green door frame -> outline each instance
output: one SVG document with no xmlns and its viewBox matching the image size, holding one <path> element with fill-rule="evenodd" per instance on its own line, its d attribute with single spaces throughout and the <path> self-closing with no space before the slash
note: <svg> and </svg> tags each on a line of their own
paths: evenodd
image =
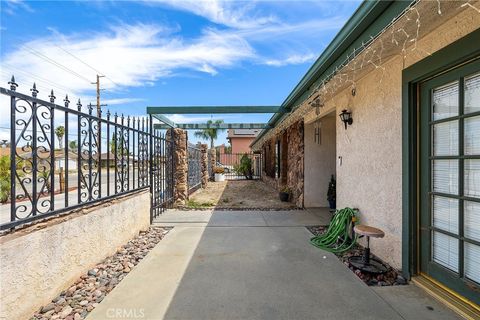
<svg viewBox="0 0 480 320">
<path fill-rule="evenodd" d="M 418 173 L 420 164 L 418 160 L 419 134 L 419 83 L 444 73 L 452 69 L 480 58 L 480 48 L 478 44 L 480 40 L 480 28 L 440 50 L 428 57 L 403 70 L 402 75 L 402 192 L 402 271 L 405 277 L 409 278 L 419 272 L 419 227 L 418 220 L 419 204 L 418 200 L 419 184 Z"/>
<path fill-rule="evenodd" d="M 423 237 L 420 244 L 421 252 L 420 264 L 423 272 L 429 275 L 474 303 L 480 303 L 478 294 L 479 286 L 464 276 L 464 243 L 472 243 L 480 246 L 478 241 L 464 237 L 464 201 L 473 201 L 478 203 L 479 199 L 466 197 L 463 192 L 464 184 L 464 161 L 468 159 L 478 159 L 477 155 L 465 155 L 463 150 L 464 144 L 464 121 L 480 115 L 480 112 L 464 113 L 464 77 L 473 73 L 477 74 L 480 70 L 480 58 L 427 81 L 421 82 L 421 96 L 420 100 L 421 110 L 420 124 L 421 130 L 421 145 L 431 147 L 433 138 L 431 132 L 432 125 L 456 120 L 458 124 L 458 154 L 453 156 L 434 156 L 430 148 L 420 148 L 420 196 L 419 202 L 422 213 L 420 219 L 420 233 Z M 432 261 L 431 250 L 431 234 L 432 230 L 458 239 L 459 250 L 458 271 L 454 272 Z M 442 193 L 431 189 L 432 174 L 431 159 L 454 159 L 458 161 L 458 194 Z M 459 200 L 458 232 L 450 232 L 431 225 L 433 210 L 430 195 L 446 197 Z M 431 119 L 432 111 L 432 90 L 445 84 L 457 82 L 459 104 L 458 115 L 454 116 L 448 116 L 442 119 L 436 120 Z"/>
</svg>

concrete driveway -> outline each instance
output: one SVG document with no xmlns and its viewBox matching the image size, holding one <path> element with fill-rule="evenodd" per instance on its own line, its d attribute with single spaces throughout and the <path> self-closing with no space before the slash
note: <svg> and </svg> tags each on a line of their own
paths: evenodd
<svg viewBox="0 0 480 320">
<path fill-rule="evenodd" d="M 457 319 L 457 316 L 412 285 L 404 286 L 398 294 L 387 289 L 373 290 L 361 281 L 333 255 L 311 246 L 308 241 L 311 235 L 304 226 L 326 224 L 329 218 L 327 210 L 318 210 L 314 212 L 305 211 L 265 212 L 188 212 L 168 211 L 154 223 L 162 225 L 170 225 L 175 227 L 123 281 L 117 286 L 86 319 L 392 319 Z M 422 297 L 414 300 L 408 298 L 413 294 Z"/>
</svg>

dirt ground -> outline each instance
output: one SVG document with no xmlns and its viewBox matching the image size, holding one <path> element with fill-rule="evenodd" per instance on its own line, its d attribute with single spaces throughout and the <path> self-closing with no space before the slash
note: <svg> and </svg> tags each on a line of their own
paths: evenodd
<svg viewBox="0 0 480 320">
<path fill-rule="evenodd" d="M 200 189 L 193 193 L 187 203 L 187 207 L 192 209 L 207 208 L 244 209 L 250 208 L 267 209 L 288 209 L 295 208 L 295 204 L 288 202 L 281 202 L 277 191 L 263 182 L 256 180 L 238 180 L 240 181 L 209 182 L 205 189 Z"/>
</svg>

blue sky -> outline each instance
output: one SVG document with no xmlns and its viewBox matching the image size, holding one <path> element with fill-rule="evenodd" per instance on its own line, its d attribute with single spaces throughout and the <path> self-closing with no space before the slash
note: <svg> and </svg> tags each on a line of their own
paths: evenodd
<svg viewBox="0 0 480 320">
<path fill-rule="evenodd" d="M 102 80 L 102 99 L 111 111 L 133 115 L 144 115 L 146 105 L 280 105 L 296 84 L 358 6 L 360 1 L 194 1 L 175 1 L 169 0 L 147 1 L 39 1 L 1 0 L 1 19 L 0 23 L 1 41 L 1 86 L 5 87 L 11 74 L 15 74 L 21 92 L 27 93 L 33 81 L 37 83 L 41 98 L 46 98 L 52 87 L 58 97 L 68 93 L 71 98 L 81 98 L 84 103 L 94 102 L 94 85 L 96 70 L 106 75 Z M 213 115 L 213 119 L 223 118 L 225 122 L 266 122 L 271 115 Z M 175 122 L 197 122 L 212 118 L 211 115 L 172 115 Z M 8 125 L 7 118 L 0 121 L 1 128 Z M 224 132 L 217 143 L 226 142 Z M 2 98 L 2 109 L 8 106 Z M 190 134 L 191 142 L 197 140 Z"/>
</svg>

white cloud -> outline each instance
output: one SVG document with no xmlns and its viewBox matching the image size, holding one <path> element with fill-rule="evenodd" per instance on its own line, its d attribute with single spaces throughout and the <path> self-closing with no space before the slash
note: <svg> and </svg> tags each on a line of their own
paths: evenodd
<svg viewBox="0 0 480 320">
<path fill-rule="evenodd" d="M 84 35 L 66 35 L 57 33 L 53 36 L 24 43 L 18 50 L 5 55 L 2 62 L 3 74 L 17 74 L 18 83 L 30 85 L 34 81 L 42 83 L 44 87 L 55 86 L 60 92 L 81 93 L 95 88 L 91 83 L 95 81 L 96 72 L 65 51 L 70 52 L 83 61 L 99 70 L 115 81 L 115 84 L 107 79 L 102 79 L 102 87 L 109 89 L 117 89 L 116 84 L 122 87 L 141 86 L 172 74 L 174 70 L 186 69 L 213 74 L 217 73 L 216 68 L 233 66 L 241 61 L 255 58 L 255 52 L 246 40 L 234 34 L 221 34 L 212 29 L 207 29 L 197 38 L 188 40 L 169 34 L 169 30 L 157 25 L 148 25 L 144 24 L 128 25 L 123 24 L 113 27 L 107 32 Z M 51 60 L 64 66 L 83 77 L 76 76 L 64 68 L 59 68 L 45 60 Z"/>
<path fill-rule="evenodd" d="M 80 32 L 73 34 L 66 34 L 54 28 L 48 28 L 52 35 L 21 44 L 17 50 L 2 55 L 1 75 L 4 80 L 14 73 L 20 86 L 19 91 L 27 92 L 35 80 L 40 91 L 39 97 L 46 99 L 51 88 L 55 88 L 56 98 L 63 97 L 69 92 L 70 100 L 78 96 L 93 95 L 96 72 L 89 65 L 109 76 L 101 80 L 102 86 L 111 92 L 130 87 L 153 86 L 160 78 L 175 77 L 193 71 L 216 76 L 222 69 L 235 67 L 245 61 L 277 67 L 312 62 L 315 57 L 310 48 L 310 43 L 317 40 L 322 33 L 340 28 L 346 18 L 340 15 L 328 18 L 310 19 L 296 23 L 286 23 L 273 16 L 262 14 L 257 10 L 255 2 L 237 2 L 218 0 L 199 1 L 189 0 L 176 1 L 170 0 L 151 1 L 147 4 L 158 4 L 193 13 L 228 28 L 216 26 L 205 27 L 197 37 L 186 38 L 179 35 L 179 25 L 168 26 L 155 24 L 117 24 L 102 32 Z M 68 68 L 61 68 L 44 60 L 50 60 Z M 125 100 L 120 103 L 135 102 Z M 71 71 L 83 77 L 73 75 Z"/>
<path fill-rule="evenodd" d="M 27 1 L 19 0 L 5 0 L 7 1 L 2 1 L 3 5 L 2 6 L 2 11 L 10 15 L 15 15 L 13 14 L 19 13 L 23 11 L 34 12 L 34 10 L 25 2 Z"/>
<path fill-rule="evenodd" d="M 147 3 L 165 5 L 180 10 L 193 13 L 195 15 L 203 17 L 212 22 L 235 28 L 246 29 L 256 28 L 256 27 L 276 21 L 276 17 L 272 15 L 259 15 L 253 10 L 255 6 L 254 0 L 250 2 L 240 1 L 240 2 L 221 0 L 146 0 Z"/>
<path fill-rule="evenodd" d="M 316 57 L 314 54 L 310 53 L 302 55 L 295 54 L 287 57 L 283 59 L 268 59 L 263 62 L 267 65 L 278 67 L 294 64 L 300 64 L 314 61 Z"/>
<path fill-rule="evenodd" d="M 102 102 L 108 105 L 116 105 L 132 103 L 137 102 L 141 102 L 146 100 L 142 98 L 116 98 L 114 99 L 103 99 Z"/>
</svg>

